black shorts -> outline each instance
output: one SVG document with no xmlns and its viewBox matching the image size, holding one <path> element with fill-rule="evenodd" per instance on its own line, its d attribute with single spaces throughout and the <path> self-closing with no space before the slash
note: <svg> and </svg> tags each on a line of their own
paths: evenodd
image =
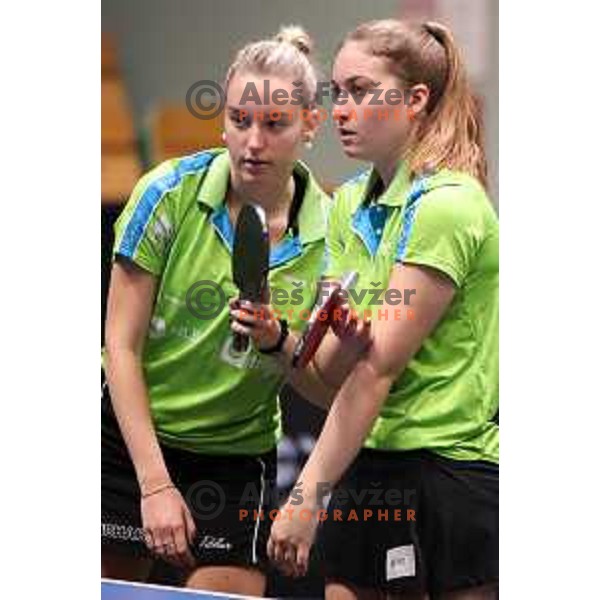
<svg viewBox="0 0 600 600">
<path fill-rule="evenodd" d="M 265 570 L 267 565 L 266 546 L 270 529 L 270 519 L 253 519 L 254 511 L 266 513 L 276 507 L 276 449 L 258 456 L 222 456 L 202 455 L 160 445 L 172 480 L 186 501 L 196 524 L 197 534 L 191 549 L 198 565 L 229 565 L 252 566 Z M 123 439 L 111 405 L 105 385 L 102 400 L 102 548 L 111 552 L 143 557 L 153 557 L 144 542 L 140 508 L 140 491 L 133 465 Z"/>
<path fill-rule="evenodd" d="M 375 588 L 391 592 L 428 592 L 432 598 L 443 592 L 498 582 L 498 504 L 499 470 L 497 465 L 485 462 L 467 462 L 451 460 L 426 451 L 403 452 L 363 449 L 340 483 L 333 491 L 327 510 L 327 517 L 319 534 L 319 549 L 324 561 L 324 574 L 327 579 L 345 582 L 358 587 Z"/>
</svg>

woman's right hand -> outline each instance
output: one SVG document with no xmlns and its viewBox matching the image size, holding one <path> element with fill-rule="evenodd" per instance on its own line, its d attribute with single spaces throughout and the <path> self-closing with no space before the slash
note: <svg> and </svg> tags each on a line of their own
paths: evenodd
<svg viewBox="0 0 600 600">
<path fill-rule="evenodd" d="M 146 544 L 157 556 L 177 566 L 193 568 L 195 562 L 190 550 L 196 534 L 196 529 L 192 515 L 184 499 L 178 489 L 173 486 L 143 497 L 141 501 L 141 512 Z"/>
<path fill-rule="evenodd" d="M 336 336 L 344 345 L 344 352 L 352 355 L 352 360 L 354 361 L 368 350 L 372 342 L 371 331 L 371 320 L 358 317 L 355 311 L 351 310 L 348 299 L 338 299 L 337 305 L 339 310 L 334 311 L 334 317 L 331 323 L 331 329 Z M 340 282 L 331 281 L 332 293 L 336 293 L 341 287 Z"/>
</svg>

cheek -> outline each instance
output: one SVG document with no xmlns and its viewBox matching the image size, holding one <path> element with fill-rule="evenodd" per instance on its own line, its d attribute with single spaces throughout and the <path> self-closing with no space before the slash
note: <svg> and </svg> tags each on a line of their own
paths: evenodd
<svg viewBox="0 0 600 600">
<path fill-rule="evenodd" d="M 230 125 L 225 124 L 223 131 L 226 136 L 226 146 L 233 154 L 239 148 L 242 142 L 242 137 L 238 129 Z"/>
<path fill-rule="evenodd" d="M 294 158 L 296 154 L 300 149 L 302 137 L 298 130 L 291 129 L 280 132 L 273 141 L 273 146 L 276 147 L 278 152 L 283 160 Z"/>
<path fill-rule="evenodd" d="M 361 107 L 356 109 L 356 114 L 358 122 L 358 126 L 364 131 L 375 130 L 394 130 L 394 132 L 405 132 L 409 123 L 409 119 L 406 112 L 406 107 L 400 106 L 383 104 L 382 106 L 377 105 Z"/>
</svg>

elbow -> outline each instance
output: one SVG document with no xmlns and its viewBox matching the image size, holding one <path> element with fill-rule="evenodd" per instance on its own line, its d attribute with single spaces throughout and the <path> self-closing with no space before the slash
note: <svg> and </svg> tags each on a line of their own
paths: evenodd
<svg viewBox="0 0 600 600">
<path fill-rule="evenodd" d="M 350 385 L 353 390 L 353 394 L 372 401 L 366 403 L 368 410 L 377 414 L 387 397 L 394 378 L 392 375 L 382 370 L 380 365 L 374 362 L 368 356 L 365 360 L 361 361 L 356 365 Z"/>
<path fill-rule="evenodd" d="M 113 343 L 109 343 L 107 338 L 107 340 L 104 347 L 103 358 L 104 367 L 107 375 L 110 379 L 110 374 L 114 371 L 114 367 L 122 362 L 122 356 L 119 351 L 118 347 Z"/>
<path fill-rule="evenodd" d="M 111 367 L 128 361 L 134 359 L 141 362 L 141 348 L 136 347 L 134 344 L 129 343 L 120 336 L 109 330 L 106 333 L 104 352 L 104 357 L 107 370 L 111 370 Z"/>
<path fill-rule="evenodd" d="M 376 381 L 388 381 L 390 385 L 402 375 L 406 368 L 411 358 L 411 354 L 400 349 L 391 352 L 389 348 L 382 347 L 376 344 L 372 344 L 367 355 L 362 362 L 366 371 L 369 373 L 369 377 Z"/>
<path fill-rule="evenodd" d="M 106 332 L 105 336 L 104 351 L 104 357 L 107 363 L 117 361 L 123 347 L 113 329 L 108 326 Z"/>
</svg>

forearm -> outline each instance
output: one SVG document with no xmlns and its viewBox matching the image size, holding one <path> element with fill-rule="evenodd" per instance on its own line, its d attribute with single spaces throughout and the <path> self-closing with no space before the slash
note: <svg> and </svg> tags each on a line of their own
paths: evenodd
<svg viewBox="0 0 600 600">
<path fill-rule="evenodd" d="M 270 355 L 274 358 L 290 385 L 305 398 L 320 408 L 327 410 L 343 380 L 333 360 L 339 360 L 345 366 L 344 377 L 348 370 L 348 359 L 350 355 L 354 356 L 353 364 L 356 360 L 359 353 L 341 352 L 341 345 L 330 339 L 336 337 L 330 331 L 323 341 L 324 349 L 319 348 L 319 355 L 325 355 L 327 366 L 325 371 L 318 362 L 319 356 L 315 357 L 305 368 L 292 368 L 293 355 L 300 336 L 290 331 L 281 348 L 279 346 L 282 334 L 282 323 L 279 319 L 259 317 L 260 313 L 272 315 L 271 307 L 261 305 L 253 305 L 247 301 L 231 302 L 232 330 L 237 333 L 250 336 L 258 350 L 268 351 L 272 349 Z M 333 358 L 337 351 L 338 357 Z"/>
<path fill-rule="evenodd" d="M 345 348 L 341 339 L 339 338 L 330 330 L 323 340 L 313 359 L 322 379 L 334 390 L 339 390 L 357 362 L 359 356 L 354 349 Z"/>
<path fill-rule="evenodd" d="M 303 496 L 309 505 L 316 506 L 323 500 L 317 496 L 326 488 L 334 486 L 356 457 L 378 414 L 381 407 L 388 395 L 392 380 L 389 376 L 383 376 L 377 373 L 369 362 L 366 360 L 359 363 L 341 388 L 331 408 L 321 433 L 308 461 L 298 479 L 302 484 Z"/>
<path fill-rule="evenodd" d="M 279 355 L 279 362 L 293 388 L 315 405 L 325 410 L 329 410 L 336 394 L 355 366 L 360 355 L 354 349 L 344 348 L 343 342 L 333 333 L 329 331 L 324 338 L 313 358 L 304 369 L 292 369 L 291 363 L 298 336 L 291 333 L 287 340 L 282 351 Z"/>
<path fill-rule="evenodd" d="M 324 410 L 329 410 L 335 396 L 337 388 L 331 387 L 315 369 L 312 361 L 303 369 L 295 369 L 291 366 L 293 353 L 299 337 L 294 333 L 290 333 L 281 352 L 276 355 L 279 364 L 285 374 L 287 380 L 292 387 L 307 400 L 316 406 Z"/>
<path fill-rule="evenodd" d="M 106 372 L 114 410 L 126 445 L 134 465 L 138 481 L 142 490 L 149 490 L 169 481 L 170 477 L 163 458 L 150 413 L 148 393 L 144 379 L 140 358 L 134 351 L 122 348 L 107 348 L 106 357 Z"/>
</svg>

